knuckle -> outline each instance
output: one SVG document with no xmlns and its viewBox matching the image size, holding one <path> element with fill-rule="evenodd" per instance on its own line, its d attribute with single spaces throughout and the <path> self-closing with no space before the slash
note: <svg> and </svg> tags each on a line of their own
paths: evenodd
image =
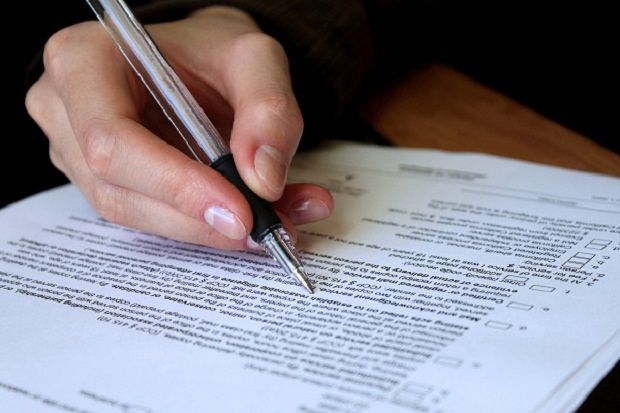
<svg viewBox="0 0 620 413">
<path fill-rule="evenodd" d="M 261 32 L 254 32 L 241 35 L 236 38 L 233 45 L 234 50 L 244 54 L 249 51 L 253 51 L 257 53 L 262 54 L 285 56 L 284 49 L 278 40 L 271 36 Z"/>
<path fill-rule="evenodd" d="M 79 50 L 83 50 L 85 45 L 102 45 L 106 41 L 101 29 L 96 22 L 86 22 L 67 27 L 53 34 L 48 40 L 44 46 L 43 53 L 43 63 L 46 70 L 54 77 L 58 78 L 65 70 L 70 65 L 76 62 L 76 58 L 69 58 Z"/>
<path fill-rule="evenodd" d="M 301 135 L 304 126 L 303 119 L 295 99 L 292 95 L 283 91 L 268 91 L 263 93 L 256 103 L 257 119 L 264 119 L 268 122 L 275 118 L 286 126 L 286 130 L 287 134 Z"/>
<path fill-rule="evenodd" d="M 50 95 L 49 85 L 44 84 L 40 81 L 32 86 L 28 91 L 25 97 L 25 106 L 29 115 L 37 124 L 51 143 L 58 140 L 58 134 L 56 129 L 59 124 L 56 115 L 61 108 L 57 106 L 58 104 Z"/>
<path fill-rule="evenodd" d="M 28 113 L 37 123 L 41 122 L 43 117 L 44 111 L 43 107 L 44 107 L 43 97 L 41 91 L 42 87 L 38 81 L 29 89 L 25 97 L 25 103 L 26 109 Z"/>
<path fill-rule="evenodd" d="M 286 112 L 285 117 L 286 122 L 288 123 L 291 129 L 298 139 L 301 135 L 304 129 L 304 121 L 300 110 L 297 105 L 296 101 L 293 101 L 293 106 Z"/>
<path fill-rule="evenodd" d="M 299 107 L 291 89 L 289 81 L 284 77 L 279 77 L 277 80 L 255 90 L 247 103 L 253 106 L 253 110 L 258 119 L 268 123 L 275 119 L 284 127 L 283 132 L 286 137 L 293 135 L 298 138 L 303 130 L 303 119 Z M 259 61 L 265 61 L 265 57 L 277 63 L 280 67 L 288 68 L 286 54 L 281 44 L 274 38 L 264 33 L 252 32 L 237 37 L 234 41 L 231 54 L 234 61 L 247 61 L 248 56 L 260 56 Z"/>
<path fill-rule="evenodd" d="M 68 27 L 57 32 L 50 37 L 44 46 L 43 55 L 43 61 L 46 70 L 53 74 L 61 72 L 67 63 L 66 57 L 71 45 L 75 40 L 75 29 L 72 27 Z"/>
<path fill-rule="evenodd" d="M 98 178 L 104 180 L 109 176 L 110 168 L 114 158 L 118 140 L 111 125 L 107 122 L 99 120 L 91 120 L 86 123 L 78 134 L 82 143 L 81 147 L 86 163 L 93 174 Z"/>
<path fill-rule="evenodd" d="M 65 172 L 62 166 L 61 158 L 60 157 L 51 145 L 50 144 L 49 153 L 49 158 L 52 164 L 58 169 L 63 172 Z"/>
</svg>

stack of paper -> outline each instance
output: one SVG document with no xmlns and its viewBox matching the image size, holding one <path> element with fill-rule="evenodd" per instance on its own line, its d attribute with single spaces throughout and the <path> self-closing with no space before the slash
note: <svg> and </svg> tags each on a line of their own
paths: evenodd
<svg viewBox="0 0 620 413">
<path fill-rule="evenodd" d="M 322 149 L 299 156 L 291 173 L 292 180 L 320 182 L 333 191 L 338 209 L 326 222 L 300 228 L 299 249 L 318 291 L 310 296 L 266 257 L 253 253 L 229 253 L 165 239 L 107 223 L 93 212 L 75 188 L 68 186 L 32 197 L 0 211 L 0 412 L 170 412 L 360 413 L 453 412 L 562 412 L 574 410 L 620 357 L 620 179 L 473 154 L 455 154 L 424 150 L 387 149 L 333 142 Z"/>
</svg>

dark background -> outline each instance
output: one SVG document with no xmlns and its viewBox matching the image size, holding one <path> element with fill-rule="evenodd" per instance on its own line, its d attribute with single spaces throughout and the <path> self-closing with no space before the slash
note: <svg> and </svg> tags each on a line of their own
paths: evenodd
<svg viewBox="0 0 620 413">
<path fill-rule="evenodd" d="M 483 83 L 517 100 L 553 120 L 588 137 L 620 153 L 618 101 L 620 67 L 616 62 L 619 37 L 617 13 L 612 12 L 613 2 L 582 1 L 544 2 L 445 2 L 444 27 L 451 27 L 450 31 L 442 33 L 440 45 L 428 54 L 457 68 Z M 0 176 L 4 177 L 0 194 L 0 207 L 34 193 L 66 182 L 65 178 L 50 165 L 47 154 L 47 141 L 38 128 L 27 116 L 23 102 L 27 87 L 25 79 L 27 69 L 48 36 L 58 29 L 74 22 L 92 18 L 91 12 L 82 0 L 64 0 L 60 1 L 14 4 L 18 29 L 6 34 L 14 45 L 9 83 L 13 128 L 7 128 L 0 154 Z M 617 368 L 597 388 L 579 412 L 617 412 L 620 404 L 615 393 L 620 392 L 620 373 Z M 571 343 L 557 343 L 562 347 Z"/>
<path fill-rule="evenodd" d="M 440 2 L 440 29 L 421 40 L 394 42 L 393 54 L 411 55 L 411 49 L 426 49 L 418 56 L 440 59 L 493 88 L 515 99 L 548 117 L 620 153 L 618 102 L 620 65 L 614 60 L 620 48 L 616 39 L 620 38 L 616 13 L 612 12 L 611 2 L 581 1 L 547 2 L 540 1 L 502 2 L 445 2 Z M 26 114 L 23 102 L 26 91 L 25 72 L 46 40 L 54 31 L 75 22 L 92 18 L 92 13 L 83 0 L 64 0 L 60 2 L 39 2 L 34 10 L 31 2 L 16 3 L 18 32 L 5 33 L 7 37 L 17 38 L 11 66 L 13 78 L 9 80 L 13 113 L 8 122 L 15 122 L 9 139 L 5 138 L 0 161 L 2 176 L 8 176 L 0 193 L 0 206 L 66 181 L 50 164 L 47 155 L 47 141 Z M 420 28 L 420 36 L 433 29 L 422 18 L 416 23 Z M 136 6 L 145 1 L 129 1 Z M 424 5 L 429 1 L 413 2 Z M 407 23 L 395 22 L 396 26 Z"/>
</svg>

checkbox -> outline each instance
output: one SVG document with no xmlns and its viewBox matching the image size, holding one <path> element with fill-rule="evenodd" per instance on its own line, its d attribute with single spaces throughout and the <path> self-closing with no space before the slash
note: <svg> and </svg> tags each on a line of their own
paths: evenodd
<svg viewBox="0 0 620 413">
<path fill-rule="evenodd" d="M 512 324 L 507 323 L 503 322 L 495 321 L 490 320 L 485 323 L 485 326 L 496 329 L 507 330 L 511 328 Z"/>
<path fill-rule="evenodd" d="M 393 403 L 406 406 L 413 407 L 417 406 L 421 402 L 433 391 L 433 387 L 429 385 L 413 382 L 407 382 L 401 389 L 397 391 L 393 397 Z"/>
<path fill-rule="evenodd" d="M 503 281 L 510 282 L 508 283 L 519 285 L 525 285 L 525 284 L 529 279 L 529 277 L 514 275 L 508 275 L 504 277 Z"/>
<path fill-rule="evenodd" d="M 588 249 L 603 250 L 613 242 L 611 240 L 601 239 L 593 239 L 584 247 Z"/>
<path fill-rule="evenodd" d="M 553 292 L 555 289 L 555 287 L 544 286 L 540 285 L 532 285 L 530 288 L 531 290 L 543 292 Z"/>
<path fill-rule="evenodd" d="M 445 356 L 439 356 L 435 359 L 435 363 L 446 367 L 457 368 L 461 366 L 463 362 L 463 360 L 457 358 Z"/>
<path fill-rule="evenodd" d="M 533 307 L 533 305 L 526 304 L 512 301 L 513 302 L 508 303 L 507 306 L 509 308 L 525 311 L 528 311 L 532 309 Z"/>
</svg>

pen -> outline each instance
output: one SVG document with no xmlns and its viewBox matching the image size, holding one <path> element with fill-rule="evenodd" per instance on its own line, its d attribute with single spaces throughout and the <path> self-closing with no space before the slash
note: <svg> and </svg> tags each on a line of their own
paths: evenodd
<svg viewBox="0 0 620 413">
<path fill-rule="evenodd" d="M 292 275 L 312 294 L 314 289 L 292 244 L 289 236 L 270 204 L 253 193 L 242 180 L 235 166 L 231 152 L 217 130 L 175 72 L 162 55 L 152 39 L 133 14 L 129 7 L 121 0 L 86 0 L 103 26 L 110 35 L 130 65 L 161 108 L 164 114 L 177 130 L 187 145 L 194 158 L 214 168 L 238 188 L 246 198 L 252 210 L 254 225 L 250 235 L 252 239 L 263 247 L 288 274 Z"/>
</svg>

